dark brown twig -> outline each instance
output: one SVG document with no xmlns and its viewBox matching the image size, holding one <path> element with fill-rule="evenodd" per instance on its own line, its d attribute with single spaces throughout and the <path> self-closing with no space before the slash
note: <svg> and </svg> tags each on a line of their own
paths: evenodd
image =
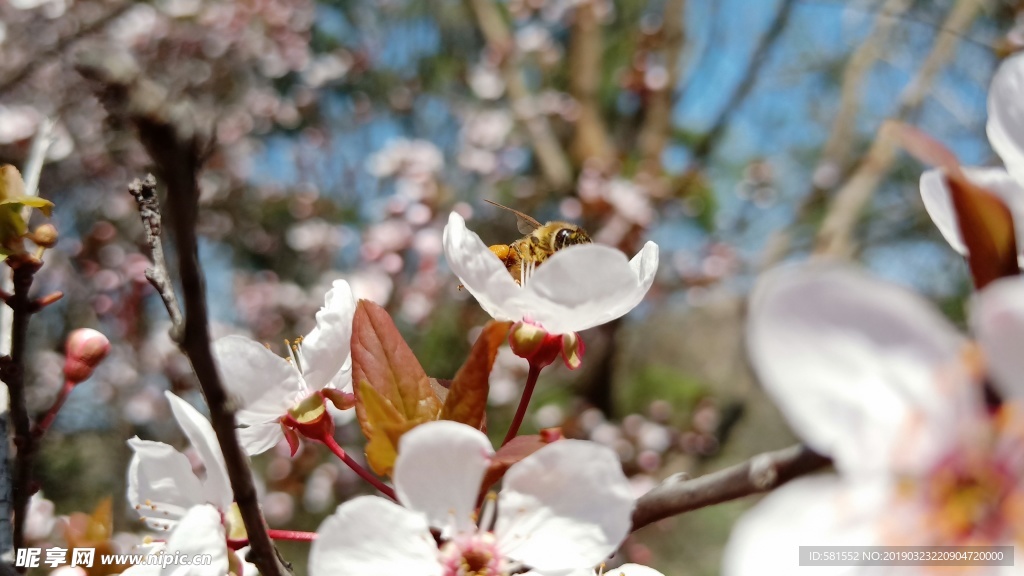
<svg viewBox="0 0 1024 576">
<path fill-rule="evenodd" d="M 761 454 L 740 464 L 690 480 L 683 480 L 671 477 L 637 500 L 633 515 L 633 532 L 659 520 L 708 506 L 771 490 L 795 478 L 826 467 L 831 461 L 800 444 L 778 451 Z"/>
<path fill-rule="evenodd" d="M 209 138 L 201 133 L 191 112 L 187 107 L 169 105 L 161 90 L 143 78 L 134 62 L 121 55 L 110 53 L 82 54 L 77 68 L 85 77 L 97 82 L 102 100 L 111 113 L 127 118 L 136 126 L 141 141 L 156 165 L 166 185 L 184 300 L 184 322 L 179 344 L 189 359 L 208 404 L 212 424 L 222 451 L 233 492 L 246 529 L 251 550 L 250 558 L 263 576 L 282 576 L 286 571 L 269 536 L 260 510 L 247 456 L 242 450 L 236 437 L 235 410 L 224 389 L 212 354 L 203 273 L 199 262 L 196 232 L 199 193 L 198 176 Z"/>
<path fill-rule="evenodd" d="M 13 270 L 13 293 L 6 303 L 14 311 L 11 327 L 11 353 L 2 361 L 2 376 L 9 389 L 11 418 L 14 430 L 16 451 L 13 479 L 13 509 L 14 515 L 13 546 L 14 550 L 24 547 L 24 529 L 28 505 L 33 490 L 31 474 L 33 461 L 37 445 L 36 439 L 31 432 L 31 421 L 28 413 L 24 385 L 26 344 L 29 319 L 32 313 L 32 301 L 27 297 L 34 276 L 41 264 L 37 259 L 27 258 L 17 263 Z"/>
<path fill-rule="evenodd" d="M 161 215 L 156 189 L 156 179 L 151 173 L 144 179 L 135 179 L 128 186 L 129 191 L 135 199 L 145 231 L 146 241 L 149 247 L 154 266 L 145 271 L 146 278 L 157 291 L 167 310 L 172 322 L 172 336 L 175 341 L 180 340 L 184 322 L 174 289 L 167 268 L 161 238 Z"/>
</svg>

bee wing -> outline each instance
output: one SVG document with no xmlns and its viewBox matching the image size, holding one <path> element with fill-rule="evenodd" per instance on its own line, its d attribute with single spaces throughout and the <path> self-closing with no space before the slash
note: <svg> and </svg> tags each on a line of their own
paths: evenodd
<svg viewBox="0 0 1024 576">
<path fill-rule="evenodd" d="M 524 213 L 509 207 L 485 199 L 485 202 L 510 212 L 517 216 L 517 224 L 519 232 L 525 234 L 529 234 L 541 226 L 541 223 L 535 219 Z"/>
</svg>

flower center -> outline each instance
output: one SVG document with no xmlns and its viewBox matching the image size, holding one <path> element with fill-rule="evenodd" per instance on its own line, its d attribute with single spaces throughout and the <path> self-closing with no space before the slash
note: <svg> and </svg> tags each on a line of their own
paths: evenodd
<svg viewBox="0 0 1024 576">
<path fill-rule="evenodd" d="M 923 492 L 926 508 L 926 520 L 942 542 L 961 542 L 980 539 L 989 541 L 1001 538 L 1005 533 L 1012 515 L 1008 507 L 1016 480 L 1004 464 L 987 454 L 974 454 L 958 452 L 940 461 L 924 481 Z"/>
<path fill-rule="evenodd" d="M 502 576 L 507 574 L 507 563 L 498 548 L 496 539 L 491 532 L 479 532 L 470 534 L 462 534 L 444 544 L 440 551 L 440 560 L 443 567 L 443 576 Z"/>
</svg>

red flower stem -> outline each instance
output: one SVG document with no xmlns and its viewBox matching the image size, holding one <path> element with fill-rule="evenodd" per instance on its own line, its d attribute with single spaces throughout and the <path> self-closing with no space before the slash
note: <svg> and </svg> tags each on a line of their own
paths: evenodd
<svg viewBox="0 0 1024 576">
<path fill-rule="evenodd" d="M 521 397 L 519 405 L 509 429 L 502 443 L 503 446 L 509 443 L 512 439 L 516 437 L 523 421 L 540 373 L 542 367 L 538 366 L 531 362 L 527 379 L 523 393 Z"/>
<path fill-rule="evenodd" d="M 379 490 L 383 494 L 396 502 L 397 499 L 393 489 L 386 485 L 379 479 L 364 468 L 351 458 L 337 443 L 331 435 L 325 435 L 325 438 L 322 440 L 327 447 L 348 466 L 362 478 Z"/>
<path fill-rule="evenodd" d="M 269 536 L 273 539 L 278 540 L 284 540 L 297 541 L 312 542 L 317 538 L 317 534 L 313 532 L 309 532 L 286 530 L 268 529 L 267 531 Z"/>
<path fill-rule="evenodd" d="M 32 433 L 37 437 L 42 436 L 52 424 L 66 400 L 68 396 L 75 386 L 74 382 L 69 380 L 64 383 L 53 404 L 45 414 L 36 424 Z"/>
</svg>

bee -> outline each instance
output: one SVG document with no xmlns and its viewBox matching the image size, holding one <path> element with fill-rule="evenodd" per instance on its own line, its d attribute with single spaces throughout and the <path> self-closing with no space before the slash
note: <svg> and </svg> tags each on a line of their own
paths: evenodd
<svg viewBox="0 0 1024 576">
<path fill-rule="evenodd" d="M 543 224 L 531 217 L 519 211 L 488 200 L 486 202 L 515 214 L 518 219 L 518 230 L 526 235 L 510 244 L 489 245 L 490 250 L 501 260 L 510 274 L 517 283 L 522 283 L 524 273 L 529 274 L 555 252 L 571 245 L 586 244 L 593 242 L 585 230 L 579 226 L 568 222 L 554 221 Z"/>
</svg>

